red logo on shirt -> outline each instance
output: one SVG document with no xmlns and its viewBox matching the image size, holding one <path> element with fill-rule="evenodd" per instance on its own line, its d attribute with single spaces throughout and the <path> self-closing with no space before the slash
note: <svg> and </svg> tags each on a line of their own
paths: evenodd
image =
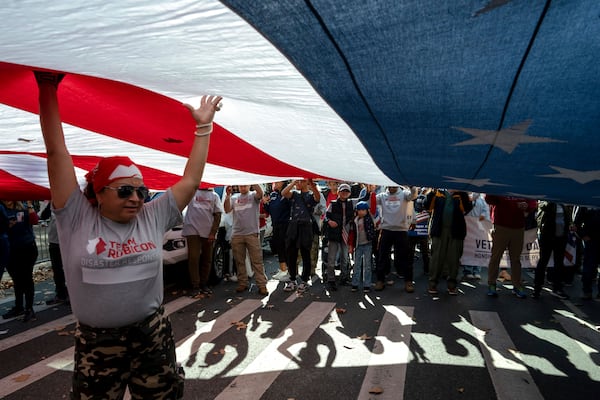
<svg viewBox="0 0 600 400">
<path fill-rule="evenodd" d="M 100 254 L 103 253 L 106 249 L 106 242 L 101 238 L 99 238 L 97 243 L 96 246 L 96 254 Z"/>
</svg>

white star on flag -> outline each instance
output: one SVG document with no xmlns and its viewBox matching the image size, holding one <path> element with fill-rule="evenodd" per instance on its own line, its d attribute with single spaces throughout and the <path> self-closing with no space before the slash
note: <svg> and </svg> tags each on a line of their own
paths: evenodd
<svg viewBox="0 0 600 400">
<path fill-rule="evenodd" d="M 581 184 L 585 184 L 596 180 L 600 180 L 600 170 L 581 171 L 570 169 L 554 166 L 549 166 L 560 173 L 556 174 L 538 175 L 541 177 L 560 178 L 571 179 Z"/>
<path fill-rule="evenodd" d="M 489 178 L 481 179 L 469 179 L 453 177 L 448 176 L 444 176 L 447 182 L 454 183 L 469 184 L 477 187 L 488 186 L 510 186 L 508 185 L 496 183 L 492 183 Z"/>
<path fill-rule="evenodd" d="M 519 144 L 530 143 L 565 142 L 565 141 L 542 137 L 532 136 L 527 136 L 526 132 L 533 120 L 527 120 L 510 127 L 499 130 L 484 130 L 471 128 L 457 127 L 451 127 L 473 136 L 473 138 L 453 145 L 454 146 L 479 145 L 492 145 L 504 151 L 510 155 Z"/>
</svg>

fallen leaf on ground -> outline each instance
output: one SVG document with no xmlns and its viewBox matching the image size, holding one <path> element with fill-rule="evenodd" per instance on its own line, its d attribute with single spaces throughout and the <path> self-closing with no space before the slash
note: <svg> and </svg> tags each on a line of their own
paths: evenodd
<svg viewBox="0 0 600 400">
<path fill-rule="evenodd" d="M 236 325 L 236 330 L 240 331 L 238 330 L 246 329 L 247 325 L 246 323 L 239 321 L 235 321 L 230 323 L 233 325 Z"/>
<path fill-rule="evenodd" d="M 384 390 L 380 387 L 372 387 L 369 391 L 370 394 L 380 394 L 384 392 Z"/>
<path fill-rule="evenodd" d="M 14 378 L 13 377 L 13 381 L 18 382 L 24 382 L 28 380 L 31 376 L 31 374 L 23 374 L 18 376 Z"/>
</svg>

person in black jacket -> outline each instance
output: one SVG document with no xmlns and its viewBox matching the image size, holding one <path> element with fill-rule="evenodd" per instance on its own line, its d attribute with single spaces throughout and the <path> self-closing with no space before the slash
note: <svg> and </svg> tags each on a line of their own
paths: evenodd
<svg viewBox="0 0 600 400">
<path fill-rule="evenodd" d="M 588 300 L 592 299 L 592 287 L 594 279 L 596 279 L 598 274 L 598 265 L 600 261 L 600 209 L 594 208 L 579 207 L 575 213 L 575 223 L 578 235 L 582 238 L 584 249 L 582 271 L 582 279 L 583 299 Z M 600 279 L 597 279 L 598 289 L 597 299 L 600 298 Z"/>
<path fill-rule="evenodd" d="M 535 273 L 533 298 L 539 298 L 545 279 L 547 265 L 550 259 L 551 254 L 553 254 L 554 267 L 552 277 L 553 287 L 552 294 L 557 297 L 563 299 L 569 298 L 563 291 L 564 271 L 564 257 L 569 229 L 571 226 L 571 209 L 565 205 L 544 201 L 538 201 L 538 207 L 536 215 L 538 230 L 538 240 L 540 251 L 540 256 L 536 268 Z"/>
<path fill-rule="evenodd" d="M 466 228 L 465 216 L 473 207 L 466 192 L 460 191 L 450 191 L 443 189 L 436 189 L 428 194 L 424 204 L 425 208 L 429 209 L 431 216 L 429 228 L 429 234 L 431 238 L 431 255 L 428 294 L 438 295 L 437 285 L 446 265 L 448 274 L 447 281 L 448 294 L 453 295 L 458 294 L 457 287 L 457 276 L 463 249 L 463 243 L 467 233 Z"/>
</svg>

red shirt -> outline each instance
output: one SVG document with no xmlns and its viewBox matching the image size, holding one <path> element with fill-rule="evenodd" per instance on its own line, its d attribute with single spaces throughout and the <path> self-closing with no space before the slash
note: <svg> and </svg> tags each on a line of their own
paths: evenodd
<svg viewBox="0 0 600 400">
<path fill-rule="evenodd" d="M 491 210 L 491 218 L 494 224 L 505 227 L 517 229 L 525 227 L 526 215 L 529 213 L 534 212 L 537 207 L 537 202 L 534 200 L 518 197 L 490 195 L 488 194 L 485 199 L 488 204 L 492 205 Z M 519 203 L 523 202 L 527 202 L 527 209 L 523 210 L 519 208 Z"/>
</svg>

